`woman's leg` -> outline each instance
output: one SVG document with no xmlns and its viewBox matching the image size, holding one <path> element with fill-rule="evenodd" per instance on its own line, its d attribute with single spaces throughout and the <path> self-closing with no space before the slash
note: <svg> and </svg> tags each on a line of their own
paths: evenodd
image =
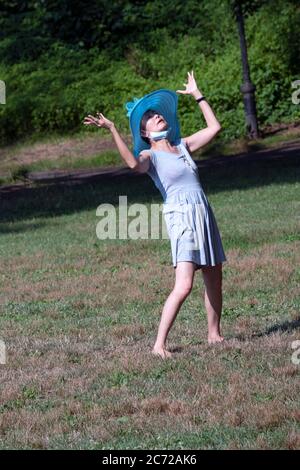
<svg viewBox="0 0 300 470">
<path fill-rule="evenodd" d="M 168 333 L 172 326 L 179 310 L 182 304 L 191 291 L 192 290 L 195 268 L 195 263 L 187 261 L 177 262 L 175 270 L 176 278 L 174 287 L 166 301 L 162 313 L 161 318 L 156 341 L 152 351 L 153 354 L 160 355 L 162 358 L 171 357 L 171 353 L 165 349 L 165 344 Z"/>
<path fill-rule="evenodd" d="M 204 296 L 205 302 L 205 307 L 207 312 L 208 328 L 208 341 L 210 344 L 223 341 L 225 339 L 221 336 L 220 329 L 220 323 L 222 308 L 222 263 L 220 263 L 215 266 L 203 266 L 201 269 L 204 281 L 205 287 L 205 292 Z"/>
</svg>

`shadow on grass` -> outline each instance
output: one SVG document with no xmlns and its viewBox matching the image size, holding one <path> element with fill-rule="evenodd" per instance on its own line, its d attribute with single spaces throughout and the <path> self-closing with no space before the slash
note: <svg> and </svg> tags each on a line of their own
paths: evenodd
<svg viewBox="0 0 300 470">
<path fill-rule="evenodd" d="M 95 210 L 101 203 L 108 203 L 118 205 L 120 195 L 127 195 L 127 203 L 162 203 L 162 198 L 148 174 L 139 174 L 129 169 L 122 173 L 115 176 L 95 174 L 88 177 L 80 178 L 80 174 L 75 180 L 57 181 L 57 180 L 33 187 L 12 188 L 0 189 L 0 221 L 5 225 L 2 225 L 2 232 L 15 231 L 5 223 L 25 220 L 34 217 L 49 217 L 70 214 L 91 209 Z M 271 184 L 294 183 L 300 179 L 299 164 L 300 144 L 296 144 L 277 149 L 271 149 L 232 156 L 223 156 L 198 162 L 199 174 L 204 191 L 207 195 L 228 190 L 230 191 L 258 187 Z M 30 226 L 25 225 L 24 229 L 29 230 Z M 37 224 L 32 224 L 31 229 L 35 228 Z"/>
<path fill-rule="evenodd" d="M 286 332 L 290 333 L 294 330 L 300 329 L 300 318 L 292 321 L 286 321 L 280 324 L 280 323 L 275 324 L 267 329 L 266 331 L 254 334 L 252 337 L 261 337 L 270 335 L 277 332 L 283 333 Z"/>
<path fill-rule="evenodd" d="M 296 330 L 300 329 L 300 318 L 298 318 L 298 319 L 290 321 L 286 321 L 282 323 L 276 323 L 265 330 L 251 335 L 246 335 L 242 334 L 240 335 L 235 335 L 229 338 L 230 339 L 235 339 L 241 342 L 246 341 L 252 340 L 256 338 L 260 338 L 271 335 L 278 332 L 281 333 L 291 333 L 295 330 Z"/>
</svg>

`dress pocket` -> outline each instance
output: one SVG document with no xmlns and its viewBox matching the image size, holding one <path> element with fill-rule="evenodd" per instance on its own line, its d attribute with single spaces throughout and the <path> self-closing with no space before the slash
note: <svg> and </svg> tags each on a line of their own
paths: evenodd
<svg viewBox="0 0 300 470">
<path fill-rule="evenodd" d="M 166 204 L 163 209 L 164 218 L 166 223 L 167 229 L 170 237 L 174 237 L 176 238 L 182 234 L 186 227 L 187 208 L 187 204 L 182 201 L 181 202 L 171 203 Z"/>
</svg>

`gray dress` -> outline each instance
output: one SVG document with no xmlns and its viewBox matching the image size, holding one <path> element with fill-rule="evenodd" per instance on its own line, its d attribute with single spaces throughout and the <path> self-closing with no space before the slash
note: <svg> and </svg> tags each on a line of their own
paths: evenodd
<svg viewBox="0 0 300 470">
<path fill-rule="evenodd" d="M 152 179 L 162 195 L 163 199 L 163 212 L 167 230 L 171 243 L 171 249 L 173 266 L 175 269 L 179 261 L 190 261 L 195 263 L 195 271 L 204 266 L 212 266 L 227 261 L 222 244 L 221 238 L 213 212 L 201 185 L 197 167 L 189 154 L 182 138 L 176 149 L 180 151 L 179 155 L 169 152 L 151 150 L 150 163 L 148 174 Z"/>
</svg>

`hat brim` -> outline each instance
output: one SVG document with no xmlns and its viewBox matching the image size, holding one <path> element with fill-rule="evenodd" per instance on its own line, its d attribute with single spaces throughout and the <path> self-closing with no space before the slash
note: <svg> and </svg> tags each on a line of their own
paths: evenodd
<svg viewBox="0 0 300 470">
<path fill-rule="evenodd" d="M 133 155 L 137 158 L 141 151 L 145 149 L 149 149 L 150 145 L 143 140 L 140 134 L 140 122 L 145 112 L 151 109 L 156 111 L 163 116 L 171 130 L 168 136 L 168 139 L 172 145 L 177 145 L 180 141 L 180 125 L 177 116 L 178 96 L 172 90 L 164 89 L 160 89 L 146 95 L 141 99 L 137 103 L 132 109 L 129 119 L 131 132 L 133 137 Z"/>
</svg>

